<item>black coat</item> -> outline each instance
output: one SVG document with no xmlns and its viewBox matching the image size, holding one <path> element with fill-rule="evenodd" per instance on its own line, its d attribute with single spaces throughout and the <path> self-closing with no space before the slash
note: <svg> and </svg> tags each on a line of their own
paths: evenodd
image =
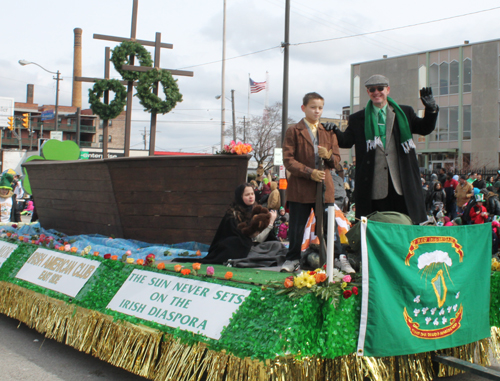
<svg viewBox="0 0 500 381">
<path fill-rule="evenodd" d="M 239 259 L 247 257 L 253 245 L 252 238 L 243 234 L 241 230 L 236 226 L 240 223 L 238 222 L 232 213 L 226 213 L 219 226 L 209 248 L 207 256 L 197 262 L 209 264 L 223 264 L 231 259 Z M 277 241 L 277 238 L 272 230 L 265 241 Z"/>
<path fill-rule="evenodd" d="M 368 151 L 364 129 L 365 121 L 365 109 L 350 115 L 347 129 L 343 132 L 335 130 L 340 148 L 350 148 L 355 144 L 356 162 L 356 174 L 355 178 L 356 190 L 355 194 L 356 212 L 356 217 L 366 216 L 373 212 L 371 197 L 374 173 L 375 150 Z M 427 220 L 418 163 L 416 157 L 415 150 L 411 149 L 406 155 L 400 143 L 396 144 L 398 153 L 400 174 L 404 197 L 409 216 L 416 224 Z M 434 130 L 438 114 L 426 110 L 424 118 L 419 118 L 410 106 L 400 105 L 407 118 L 412 134 L 427 135 Z M 394 121 L 393 136 L 398 143 L 400 140 L 400 132 L 398 126 L 397 117 Z"/>
</svg>

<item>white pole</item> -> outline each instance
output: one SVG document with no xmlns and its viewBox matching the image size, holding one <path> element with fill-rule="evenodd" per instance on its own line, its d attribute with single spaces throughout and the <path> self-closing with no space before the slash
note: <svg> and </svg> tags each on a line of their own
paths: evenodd
<svg viewBox="0 0 500 381">
<path fill-rule="evenodd" d="M 223 0 L 223 38 L 222 61 L 222 79 L 221 88 L 222 86 L 221 93 L 221 152 L 224 146 L 225 118 L 225 70 L 226 48 L 226 0 Z"/>
<path fill-rule="evenodd" d="M 329 282 L 332 282 L 332 278 L 334 266 L 334 250 L 335 228 L 335 206 L 328 206 L 328 220 L 327 243 L 327 252 L 326 271 Z"/>
</svg>

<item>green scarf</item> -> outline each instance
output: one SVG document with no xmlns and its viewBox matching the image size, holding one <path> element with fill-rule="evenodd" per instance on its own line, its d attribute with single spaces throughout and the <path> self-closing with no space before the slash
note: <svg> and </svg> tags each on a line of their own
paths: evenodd
<svg viewBox="0 0 500 381">
<path fill-rule="evenodd" d="M 411 148 L 415 149 L 416 147 L 413 141 L 407 117 L 399 106 L 392 98 L 388 97 L 388 102 L 394 109 L 400 133 L 400 142 L 406 154 L 409 154 Z M 367 152 L 374 149 L 378 146 L 384 148 L 383 144 L 379 136 L 374 135 L 377 130 L 377 120 L 373 117 L 374 113 L 374 107 L 371 100 L 369 100 L 365 109 L 365 126 L 364 128 L 367 146 Z"/>
</svg>

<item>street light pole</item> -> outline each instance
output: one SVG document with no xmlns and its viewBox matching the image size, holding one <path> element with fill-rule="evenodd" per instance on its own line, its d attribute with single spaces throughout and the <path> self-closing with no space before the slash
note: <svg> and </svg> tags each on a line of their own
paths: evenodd
<svg viewBox="0 0 500 381">
<path fill-rule="evenodd" d="M 58 77 L 54 78 L 57 82 L 56 83 L 56 93 L 55 114 L 55 130 L 58 131 L 58 113 L 59 93 L 59 81 L 63 79 L 60 78 L 60 71 L 54 72 L 50 71 L 46 69 L 42 66 L 34 62 L 30 62 L 26 60 L 19 60 L 18 63 L 22 66 L 33 64 L 52 74 L 56 74 L 57 76 Z"/>
</svg>

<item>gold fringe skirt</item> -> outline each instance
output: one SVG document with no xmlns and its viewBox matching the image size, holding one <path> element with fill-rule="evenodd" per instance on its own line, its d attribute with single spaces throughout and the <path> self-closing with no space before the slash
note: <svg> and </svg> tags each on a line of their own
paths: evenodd
<svg viewBox="0 0 500 381">
<path fill-rule="evenodd" d="M 192 345 L 184 344 L 172 336 L 150 328 L 121 321 L 114 321 L 112 317 L 66 303 L 6 282 L 0 282 L 0 313 L 16 319 L 50 338 L 101 359 L 130 372 L 155 381 L 194 381 L 198 380 L 217 381 L 308 381 L 317 380 L 362 381 L 367 378 L 378 381 L 431 381 L 435 376 L 442 377 L 456 375 L 463 371 L 440 364 L 434 367 L 429 353 L 384 358 L 358 357 L 354 354 L 328 359 L 313 357 L 278 357 L 272 360 L 261 361 L 248 358 L 241 359 L 223 351 L 219 352 L 211 350 L 202 342 Z M 490 338 L 462 346 L 437 352 L 485 366 L 489 365 L 489 354 L 500 359 L 500 330 L 492 326 Z"/>
</svg>

